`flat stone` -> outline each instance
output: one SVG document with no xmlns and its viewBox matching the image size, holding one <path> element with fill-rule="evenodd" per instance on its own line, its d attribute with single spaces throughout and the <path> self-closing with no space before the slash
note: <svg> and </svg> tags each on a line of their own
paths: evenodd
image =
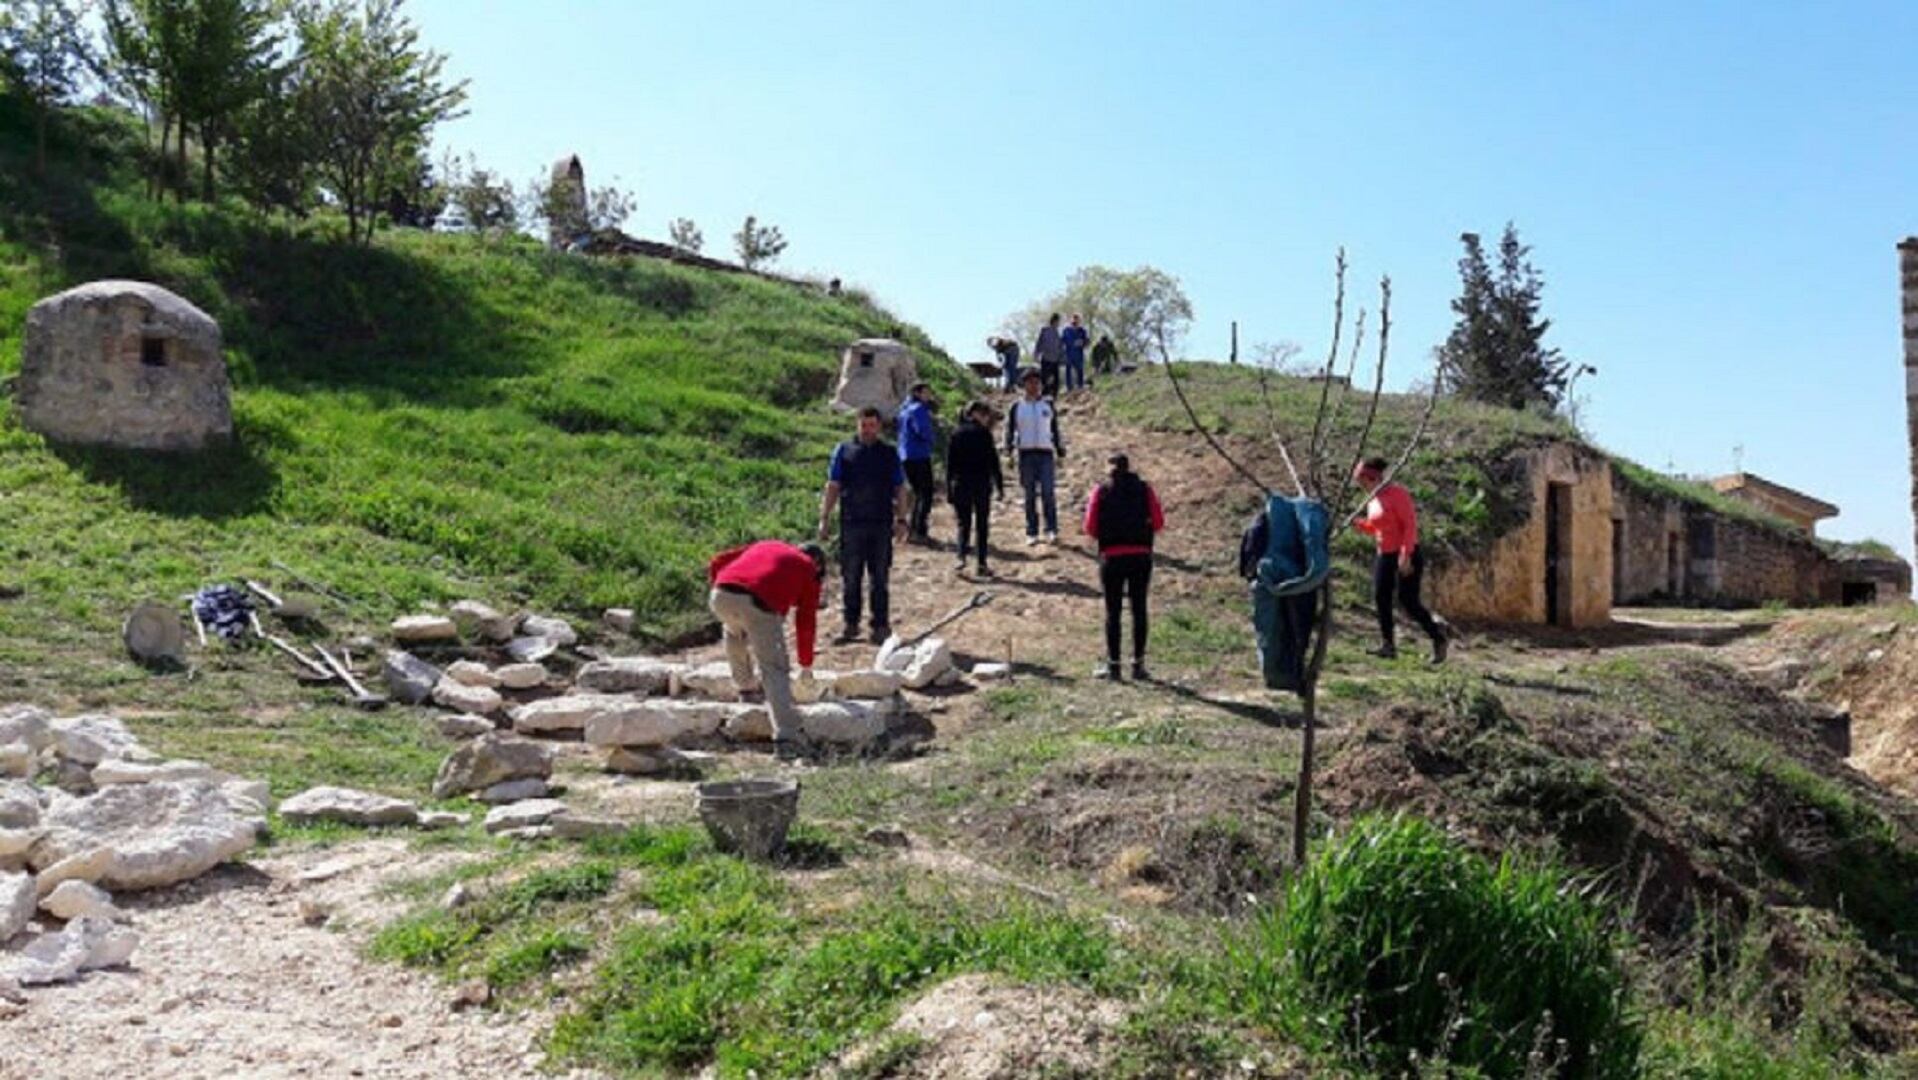
<svg viewBox="0 0 1918 1080">
<path fill-rule="evenodd" d="M 449 665 L 445 670 L 446 677 L 454 681 L 473 687 L 493 688 L 500 685 L 500 680 L 494 671 L 485 664 L 469 660 L 462 660 Z"/>
<path fill-rule="evenodd" d="M 23 828 L 35 826 L 40 822 L 43 806 L 39 792 L 31 784 L 17 780 L 0 780 L 0 827 Z"/>
<path fill-rule="evenodd" d="M 487 717 L 469 714 L 439 716 L 436 722 L 439 733 L 449 738 L 462 739 L 477 737 L 497 730 L 495 723 Z"/>
<path fill-rule="evenodd" d="M 627 657 L 595 661 L 581 667 L 575 676 L 575 683 L 580 689 L 607 693 L 627 693 L 658 694 L 670 692 L 674 676 L 684 666 L 646 657 Z"/>
<path fill-rule="evenodd" d="M 417 614 L 400 617 L 392 622 L 390 630 L 394 640 L 403 643 L 423 643 L 456 642 L 459 637 L 458 627 L 453 618 L 439 615 Z"/>
<path fill-rule="evenodd" d="M 42 870 L 60 860 L 99 847 L 109 847 L 115 855 L 111 869 L 96 882 L 113 892 L 161 887 L 196 877 L 255 844 L 262 822 L 257 816 L 237 813 L 219 787 L 201 780 L 111 786 L 84 798 L 54 799 L 42 817 L 46 832 L 28 855 L 31 863 Z"/>
<path fill-rule="evenodd" d="M 713 662 L 682 670 L 678 673 L 672 692 L 676 695 L 692 694 L 722 701 L 737 701 L 738 694 L 732 678 L 730 665 L 724 662 Z"/>
<path fill-rule="evenodd" d="M 799 707 L 801 731 L 808 739 L 843 746 L 864 746 L 879 740 L 886 733 L 886 717 L 881 711 L 866 703 L 847 701 Z"/>
<path fill-rule="evenodd" d="M 769 710 L 762 706 L 742 705 L 722 724 L 722 731 L 725 737 L 735 742 L 750 743 L 771 742 L 774 734 Z"/>
<path fill-rule="evenodd" d="M 538 798 L 496 807 L 487 813 L 483 823 L 484 830 L 489 833 L 499 833 L 505 830 L 545 825 L 556 816 L 566 812 L 568 806 L 558 799 Z"/>
<path fill-rule="evenodd" d="M 634 703 L 635 699 L 629 697 L 599 694 L 573 694 L 532 702 L 509 709 L 515 730 L 525 733 L 583 730 L 591 719 L 606 711 L 623 708 Z"/>
<path fill-rule="evenodd" d="M 674 771 L 677 764 L 664 753 L 620 747 L 614 747 L 607 752 L 605 761 L 607 771 L 627 775 L 655 776 Z"/>
<path fill-rule="evenodd" d="M 43 830 L 37 827 L 0 828 L 0 860 L 22 860 L 42 834 Z"/>
<path fill-rule="evenodd" d="M 507 839 L 526 841 L 534 841 L 550 839 L 557 835 L 552 825 L 536 825 L 508 828 L 504 828 L 494 835 Z"/>
<path fill-rule="evenodd" d="M 174 760 L 151 764 L 119 760 L 106 760 L 95 766 L 90 776 L 96 788 L 110 785 L 198 780 L 220 784 L 232 779 L 230 775 L 200 762 L 188 760 Z"/>
<path fill-rule="evenodd" d="M 76 853 L 39 867 L 35 882 L 39 897 L 45 897 L 61 884 L 70 881 L 92 884 L 106 876 L 114 867 L 116 856 L 111 847 L 99 846 Z"/>
<path fill-rule="evenodd" d="M 418 822 L 420 808 L 413 802 L 375 793 L 334 786 L 319 786 L 300 793 L 283 801 L 279 809 L 282 818 L 297 825 L 328 821 L 363 826 L 412 825 Z"/>
<path fill-rule="evenodd" d="M 625 832 L 629 827 L 625 822 L 609 818 L 576 815 L 569 812 L 552 817 L 549 822 L 555 836 L 564 839 L 584 839 L 593 837 L 615 835 Z"/>
<path fill-rule="evenodd" d="M 123 913 L 113 904 L 111 895 L 92 884 L 75 880 L 69 880 L 60 884 L 40 900 L 39 909 L 59 920 L 68 921 L 87 916 L 117 921 L 123 918 Z"/>
<path fill-rule="evenodd" d="M 461 713 L 485 715 L 497 712 L 504 707 L 504 701 L 496 690 L 487 687 L 464 684 L 449 677 L 441 680 L 435 687 L 432 695 L 435 703 Z"/>
<path fill-rule="evenodd" d="M 532 689 L 544 685 L 549 674 L 543 665 L 536 663 L 515 663 L 496 668 L 493 673 L 502 687 L 509 689 Z"/>
<path fill-rule="evenodd" d="M 884 698 L 899 691 L 904 681 L 898 673 L 873 670 L 839 672 L 832 678 L 835 691 L 840 698 Z"/>
<path fill-rule="evenodd" d="M 35 770 L 38 754 L 32 747 L 23 742 L 0 743 L 0 778 L 14 777 L 24 779 L 32 776 Z"/>
<path fill-rule="evenodd" d="M 913 689 L 923 689 L 933 685 L 955 666 L 950 648 L 944 638 L 932 637 L 921 642 L 912 649 L 912 659 L 902 674 L 904 686 Z"/>
<path fill-rule="evenodd" d="M 70 922 L 59 932 L 40 935 L 13 957 L 11 967 L 3 973 L 24 986 L 46 985 L 70 980 L 83 971 L 126 964 L 138 943 L 139 934 L 104 919 L 82 916 Z"/>
<path fill-rule="evenodd" d="M 552 755 L 549 747 L 503 732 L 496 732 L 480 736 L 456 748 L 443 763 L 433 786 L 434 797 L 445 798 L 487 788 L 504 781 L 526 778 L 544 779 L 551 775 Z"/>
<path fill-rule="evenodd" d="M 469 813 L 447 811 L 421 811 L 417 825 L 422 829 L 430 831 L 463 826 L 471 823 L 472 817 Z"/>
<path fill-rule="evenodd" d="M 636 613 L 633 609 L 611 608 L 604 611 L 602 618 L 602 623 L 610 629 L 626 634 L 630 634 L 635 626 L 636 618 Z"/>
<path fill-rule="evenodd" d="M 103 715 L 83 715 L 53 720 L 50 729 L 53 748 L 58 756 L 70 762 L 92 766 L 109 759 L 128 759 L 142 756 L 141 749 L 134 735 L 119 720 Z"/>
<path fill-rule="evenodd" d="M 526 778 L 500 782 L 483 789 L 472 796 L 476 800 L 490 804 L 506 804 L 546 798 L 550 790 L 546 781 L 538 778 Z"/>
<path fill-rule="evenodd" d="M 402 650 L 389 650 L 384 656 L 382 673 L 390 695 L 402 704 L 417 705 L 427 701 L 442 678 L 440 669 Z"/>
<path fill-rule="evenodd" d="M 515 632 L 518 622 L 517 615 L 505 615 L 480 601 L 464 600 L 451 605 L 449 612 L 462 634 L 495 643 L 501 643 L 511 639 Z"/>
<path fill-rule="evenodd" d="M 557 645 L 547 638 L 532 636 L 523 636 L 511 639 L 505 646 L 505 650 L 510 658 L 516 663 L 537 663 L 553 655 L 557 650 Z"/>
<path fill-rule="evenodd" d="M 38 894 L 33 874 L 0 872 L 0 945 L 25 928 L 34 916 L 38 901 Z"/>
<path fill-rule="evenodd" d="M 51 725 L 53 717 L 47 710 L 34 706 L 17 705 L 0 708 L 0 745 L 20 743 L 37 752 L 50 744 L 52 738 Z"/>
<path fill-rule="evenodd" d="M 230 779 L 220 785 L 220 790 L 230 806 L 238 813 L 263 815 L 273 808 L 268 782 Z"/>
<path fill-rule="evenodd" d="M 975 680 L 983 682 L 988 681 L 1003 681 L 1011 676 L 1011 665 L 1001 662 L 982 662 L 974 665 L 970 672 L 971 677 Z"/>
<path fill-rule="evenodd" d="M 532 614 L 525 617 L 520 624 L 519 631 L 523 636 L 542 638 L 552 642 L 557 646 L 566 647 L 576 644 L 580 637 L 571 624 L 562 618 Z"/>
<path fill-rule="evenodd" d="M 584 729 L 585 740 L 592 745 L 608 747 L 663 747 L 685 740 L 713 736 L 729 717 L 730 710 L 722 704 L 681 701 L 641 701 L 601 711 L 590 719 Z"/>
</svg>

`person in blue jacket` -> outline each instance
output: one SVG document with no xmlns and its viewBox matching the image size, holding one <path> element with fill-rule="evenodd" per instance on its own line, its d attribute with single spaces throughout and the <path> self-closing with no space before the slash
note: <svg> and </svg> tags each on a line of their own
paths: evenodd
<svg viewBox="0 0 1918 1080">
<path fill-rule="evenodd" d="M 1081 315 L 1075 312 L 1070 317 L 1069 325 L 1060 332 L 1060 339 L 1064 361 L 1064 384 L 1067 391 L 1083 388 L 1089 385 L 1086 372 L 1086 356 L 1090 338 Z"/>
<path fill-rule="evenodd" d="M 928 384 L 921 382 L 913 385 L 897 416 L 898 449 L 905 475 L 913 496 L 913 507 L 910 516 L 908 542 L 930 544 L 929 521 L 935 489 L 933 458 L 936 433 L 934 418 L 934 404 Z"/>
</svg>

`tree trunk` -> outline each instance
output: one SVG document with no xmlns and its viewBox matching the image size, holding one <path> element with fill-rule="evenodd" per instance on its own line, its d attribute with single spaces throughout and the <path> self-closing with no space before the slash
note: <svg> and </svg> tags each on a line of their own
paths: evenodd
<svg viewBox="0 0 1918 1080">
<path fill-rule="evenodd" d="M 186 119 L 183 115 L 179 121 L 179 131 L 176 144 L 177 162 L 177 185 L 176 192 L 177 202 L 182 204 L 186 201 L 190 176 L 187 158 L 187 146 L 188 124 Z"/>
<path fill-rule="evenodd" d="M 36 143 L 35 164 L 36 172 L 44 173 L 46 165 L 46 151 L 49 106 L 41 102 L 36 109 Z"/>
<path fill-rule="evenodd" d="M 1306 666 L 1302 693 L 1302 741 L 1300 765 L 1295 794 L 1293 853 L 1295 866 L 1303 867 L 1307 856 L 1313 793 L 1313 778 L 1315 763 L 1316 691 L 1332 632 L 1332 587 L 1329 579 L 1318 591 L 1315 607 L 1315 632 L 1311 655 Z"/>
<path fill-rule="evenodd" d="M 214 202 L 215 192 L 214 139 L 210 132 L 203 126 L 201 133 L 202 142 L 203 170 L 202 184 L 203 198 L 208 203 Z"/>
</svg>

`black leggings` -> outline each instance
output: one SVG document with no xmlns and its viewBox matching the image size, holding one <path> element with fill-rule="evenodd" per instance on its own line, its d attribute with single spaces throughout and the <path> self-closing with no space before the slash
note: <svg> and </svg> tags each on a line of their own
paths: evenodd
<svg viewBox="0 0 1918 1080">
<path fill-rule="evenodd" d="M 929 522 L 934 496 L 934 472 L 931 460 L 905 460 L 902 467 L 914 496 L 914 504 L 911 512 L 910 531 L 913 536 L 923 538 L 929 534 Z"/>
<path fill-rule="evenodd" d="M 1424 564 L 1422 549 L 1414 548 L 1410 573 L 1401 575 L 1398 554 L 1379 554 L 1376 558 L 1374 572 L 1374 597 L 1383 643 L 1389 646 L 1394 644 L 1394 600 L 1435 642 L 1441 638 L 1442 632 L 1436 620 L 1421 602 L 1420 593 Z"/>
<path fill-rule="evenodd" d="M 973 489 L 960 485 L 955 487 L 952 498 L 958 524 L 958 557 L 963 563 L 971 549 L 970 542 L 976 537 L 976 554 L 978 565 L 984 568 L 988 560 L 989 525 L 991 513 L 992 490 L 988 482 Z"/>
<path fill-rule="evenodd" d="M 1102 561 L 1100 575 L 1106 610 L 1105 630 L 1108 660 L 1117 664 L 1121 654 L 1121 628 L 1122 610 L 1127 594 L 1131 598 L 1133 650 L 1134 661 L 1143 661 L 1146 651 L 1149 623 L 1147 598 L 1153 563 L 1150 553 L 1105 557 Z"/>
</svg>

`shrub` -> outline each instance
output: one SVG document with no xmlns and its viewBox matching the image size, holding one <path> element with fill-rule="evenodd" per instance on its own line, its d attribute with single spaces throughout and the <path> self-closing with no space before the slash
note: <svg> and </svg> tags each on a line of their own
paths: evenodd
<svg viewBox="0 0 1918 1080">
<path fill-rule="evenodd" d="M 1494 1077 L 1532 1076 L 1542 1071 L 1569 1077 L 1621 1077 L 1634 1075 L 1640 1041 L 1638 1026 L 1627 1010 L 1627 986 L 1600 911 L 1558 869 L 1506 858 L 1493 865 L 1420 820 L 1396 817 L 1363 819 L 1293 880 L 1282 906 L 1261 918 L 1254 946 L 1239 958 L 1250 967 L 1250 1004 L 1307 1045 L 1348 1056 L 1364 1067 L 1395 1071 L 1438 1059 Z"/>
</svg>

